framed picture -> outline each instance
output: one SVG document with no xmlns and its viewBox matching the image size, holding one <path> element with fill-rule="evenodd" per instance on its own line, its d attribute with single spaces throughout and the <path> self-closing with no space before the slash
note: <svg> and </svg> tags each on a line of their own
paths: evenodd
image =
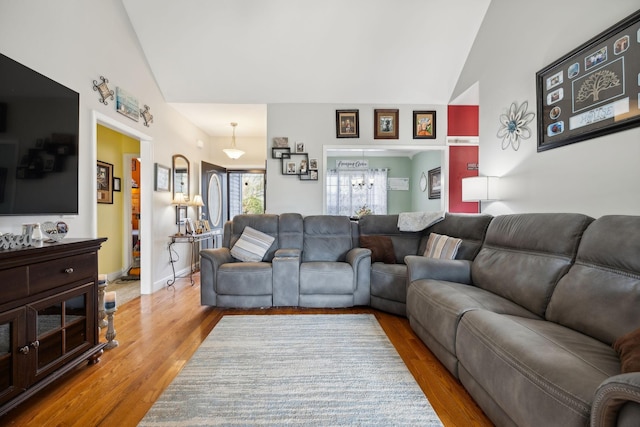
<svg viewBox="0 0 640 427">
<path fill-rule="evenodd" d="M 121 114 L 137 122 L 139 119 L 139 115 L 138 100 L 133 96 L 123 89 L 119 87 L 116 87 L 116 110 Z"/>
<path fill-rule="evenodd" d="M 286 162 L 286 173 L 289 174 L 296 174 L 297 172 L 297 167 L 296 162 Z"/>
<path fill-rule="evenodd" d="M 112 204 L 113 202 L 113 164 L 97 160 L 97 203 Z"/>
<path fill-rule="evenodd" d="M 177 206 L 176 207 L 176 224 L 182 224 L 184 223 L 186 218 L 187 218 L 187 206 L 185 205 L 179 205 Z"/>
<path fill-rule="evenodd" d="M 441 168 L 439 167 L 428 171 L 428 199 L 441 199 Z"/>
<path fill-rule="evenodd" d="M 185 229 L 187 234 L 194 234 L 196 230 L 195 224 L 191 218 L 185 218 L 184 223 L 185 221 Z"/>
<path fill-rule="evenodd" d="M 157 191 L 166 192 L 170 191 L 171 170 L 169 167 L 154 163 L 154 190 Z"/>
<path fill-rule="evenodd" d="M 398 120 L 399 109 L 376 109 L 374 112 L 374 139 L 399 139 Z"/>
<path fill-rule="evenodd" d="M 640 10 L 624 19 L 538 72 L 536 78 L 538 152 L 640 126 L 640 93 L 638 89 L 640 79 Z"/>
<path fill-rule="evenodd" d="M 121 178 L 117 177 L 114 177 L 113 180 L 113 191 L 120 192 L 121 190 Z"/>
<path fill-rule="evenodd" d="M 289 158 L 290 151 L 290 147 L 272 147 L 272 158 L 275 159 Z"/>
<path fill-rule="evenodd" d="M 413 111 L 413 139 L 436 139 L 436 111 Z"/>
<path fill-rule="evenodd" d="M 359 138 L 359 110 L 336 110 L 336 138 Z"/>
<path fill-rule="evenodd" d="M 296 142 L 296 146 L 295 147 L 296 153 L 304 153 L 305 151 L 305 146 L 304 142 Z"/>
<path fill-rule="evenodd" d="M 309 170 L 313 170 L 317 171 L 318 169 L 318 160 L 314 158 L 310 159 L 309 160 Z"/>
</svg>

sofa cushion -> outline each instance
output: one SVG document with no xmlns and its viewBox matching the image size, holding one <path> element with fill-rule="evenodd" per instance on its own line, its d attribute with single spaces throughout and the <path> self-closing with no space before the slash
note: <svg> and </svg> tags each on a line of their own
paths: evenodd
<svg viewBox="0 0 640 427">
<path fill-rule="evenodd" d="M 473 260 L 479 251 L 484 239 L 487 228 L 493 217 L 485 214 L 471 214 L 447 213 L 444 219 L 425 230 L 425 233 L 420 243 L 418 251 L 414 252 L 415 255 L 424 253 L 430 233 L 433 233 L 455 237 L 462 239 L 462 242 L 456 254 L 456 259 L 465 260 Z"/>
<path fill-rule="evenodd" d="M 316 261 L 345 261 L 347 253 L 353 246 L 351 223 L 348 217 L 344 216 L 318 215 L 314 216 L 308 216 L 303 219 L 304 234 L 303 262 Z"/>
<path fill-rule="evenodd" d="M 247 262 L 258 262 L 263 260 L 263 258 L 271 246 L 275 239 L 274 237 L 261 232 L 252 228 L 253 227 L 246 226 L 242 234 L 232 247 L 230 252 L 233 257 L 239 260 Z"/>
<path fill-rule="evenodd" d="M 573 262 L 583 232 L 593 219 L 584 215 L 565 213 L 556 214 L 537 213 L 496 216 L 489 225 L 484 243 L 472 265 L 472 277 L 475 285 L 508 299 L 526 308 L 537 315 L 543 316 L 552 293 L 559 279 L 566 273 Z"/>
<path fill-rule="evenodd" d="M 371 263 L 380 262 L 390 264 L 395 264 L 396 262 L 393 245 L 391 238 L 384 236 L 360 236 L 359 241 L 360 247 L 371 249 Z"/>
<path fill-rule="evenodd" d="M 585 232 L 579 247 L 575 263 L 566 276 L 561 279 L 552 295 L 547 314 L 547 319 L 584 333 L 611 345 L 616 339 L 632 330 L 640 328 L 640 235 L 640 216 L 615 215 L 602 217 L 593 222 Z"/>
<path fill-rule="evenodd" d="M 640 372 L 640 328 L 639 328 L 619 338 L 614 342 L 613 347 L 619 355 L 621 362 L 622 373 L 635 372 Z"/>
<path fill-rule="evenodd" d="M 406 292 L 407 270 L 407 266 L 403 264 L 389 264 L 377 263 L 371 265 L 371 295 L 398 302 L 406 303 Z"/>
<path fill-rule="evenodd" d="M 618 374 L 620 367 L 617 355 L 610 346 L 578 332 L 549 321 L 498 314 L 483 310 L 469 311 L 463 316 L 457 331 L 456 350 L 460 365 L 460 380 L 475 398 L 472 382 L 476 382 L 512 419 L 513 425 L 542 426 L 589 426 L 591 406 L 596 388 L 608 377 Z"/>
<path fill-rule="evenodd" d="M 432 339 L 436 341 L 445 353 L 442 357 L 438 356 L 448 369 L 457 377 L 455 357 L 447 357 L 456 354 L 456 331 L 461 318 L 468 311 L 480 309 L 532 318 L 539 318 L 539 317 L 509 300 L 477 287 L 458 283 L 437 280 L 421 279 L 410 283 L 406 297 L 407 311 L 412 327 L 417 323 L 430 334 Z M 446 363 L 443 359 L 449 359 L 451 363 Z"/>
<path fill-rule="evenodd" d="M 455 259 L 459 247 L 462 242 L 461 239 L 434 233 L 430 233 L 428 240 L 426 249 L 423 255 L 430 258 L 447 259 Z"/>
<path fill-rule="evenodd" d="M 217 276 L 216 290 L 219 295 L 272 295 L 272 264 L 265 262 L 236 262 L 223 264 L 219 269 Z"/>
<path fill-rule="evenodd" d="M 342 262 L 305 262 L 300 265 L 300 294 L 341 294 L 352 295 L 355 289 L 353 269 L 350 264 Z"/>
<path fill-rule="evenodd" d="M 392 240 L 396 262 L 399 263 L 404 263 L 404 257 L 408 255 L 417 255 L 420 242 L 422 236 L 422 232 L 402 232 L 397 228 L 398 220 L 398 214 L 392 214 L 390 215 L 368 215 L 359 219 L 358 223 L 359 235 L 362 236 L 376 235 L 388 237 Z"/>
</svg>

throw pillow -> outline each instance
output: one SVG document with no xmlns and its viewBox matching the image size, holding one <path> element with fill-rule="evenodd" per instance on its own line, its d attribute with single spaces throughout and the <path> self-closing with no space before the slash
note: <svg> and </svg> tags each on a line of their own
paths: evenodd
<svg viewBox="0 0 640 427">
<path fill-rule="evenodd" d="M 457 253 L 459 247 L 462 241 L 461 239 L 435 233 L 431 233 L 427 242 L 427 246 L 423 256 L 427 257 L 445 259 L 454 259 Z"/>
<path fill-rule="evenodd" d="M 390 237 L 382 236 L 360 236 L 359 241 L 361 247 L 370 249 L 372 253 L 371 256 L 371 262 L 382 262 L 386 264 L 395 264 L 396 262 L 393 243 Z"/>
<path fill-rule="evenodd" d="M 640 328 L 639 328 L 617 339 L 614 343 L 613 348 L 618 352 L 621 362 L 622 373 L 635 372 L 640 372 Z"/>
<path fill-rule="evenodd" d="M 230 252 L 233 257 L 244 262 L 260 262 L 275 239 L 275 238 L 252 228 L 246 225 L 241 236 L 232 248 Z"/>
</svg>

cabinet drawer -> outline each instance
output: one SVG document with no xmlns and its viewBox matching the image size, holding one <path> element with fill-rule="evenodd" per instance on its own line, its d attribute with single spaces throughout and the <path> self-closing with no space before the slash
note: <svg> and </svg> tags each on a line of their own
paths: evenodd
<svg viewBox="0 0 640 427">
<path fill-rule="evenodd" d="M 1 270 L 0 273 L 0 304 L 24 297 L 28 296 L 29 289 L 27 285 L 27 266 Z"/>
<path fill-rule="evenodd" d="M 39 263 L 29 266 L 29 273 L 30 291 L 31 295 L 69 283 L 84 279 L 92 279 L 97 267 L 97 259 L 95 253 L 72 256 L 66 258 Z"/>
</svg>

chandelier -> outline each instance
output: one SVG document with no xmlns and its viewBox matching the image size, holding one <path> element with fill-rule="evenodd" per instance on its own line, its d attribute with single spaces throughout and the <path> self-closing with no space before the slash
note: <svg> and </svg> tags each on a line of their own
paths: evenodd
<svg viewBox="0 0 640 427">
<path fill-rule="evenodd" d="M 232 122 L 231 125 L 233 129 L 233 132 L 231 142 L 231 148 L 223 149 L 223 152 L 230 158 L 234 160 L 240 158 L 243 154 L 244 156 L 245 152 L 236 148 L 235 129 L 238 123 Z"/>
</svg>

